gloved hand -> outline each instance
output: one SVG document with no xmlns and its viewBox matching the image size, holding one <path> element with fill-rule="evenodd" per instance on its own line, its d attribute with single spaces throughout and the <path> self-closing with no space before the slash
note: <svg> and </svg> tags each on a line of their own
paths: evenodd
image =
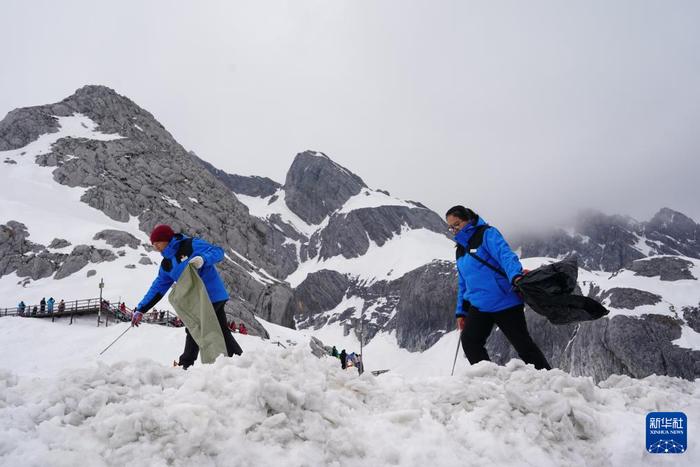
<svg viewBox="0 0 700 467">
<path fill-rule="evenodd" d="M 203 265 L 204 263 L 204 259 L 200 256 L 193 256 L 189 261 L 189 263 L 193 265 L 196 269 L 200 269 Z"/>
<path fill-rule="evenodd" d="M 143 313 L 137 310 L 134 310 L 134 312 L 132 315 L 131 325 L 134 326 L 138 327 L 143 317 Z"/>
<path fill-rule="evenodd" d="M 523 273 L 515 276 L 513 280 L 513 285 L 516 285 L 522 278 L 522 277 L 530 272 L 531 271 L 527 269 L 523 269 Z"/>
</svg>

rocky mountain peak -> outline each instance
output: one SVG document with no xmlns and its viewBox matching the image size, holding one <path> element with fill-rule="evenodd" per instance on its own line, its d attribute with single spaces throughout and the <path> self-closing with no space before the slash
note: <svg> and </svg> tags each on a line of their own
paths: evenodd
<svg viewBox="0 0 700 467">
<path fill-rule="evenodd" d="M 304 151 L 296 156 L 287 174 L 284 188 L 286 192 L 286 202 L 288 207 L 304 221 L 311 224 L 317 224 L 334 211 L 340 208 L 351 197 L 359 193 L 366 185 L 361 178 L 333 161 L 323 153 L 312 151 Z"/>
<path fill-rule="evenodd" d="M 668 208 L 662 208 L 658 213 L 654 215 L 647 225 L 647 229 L 656 231 L 682 241 L 697 241 L 700 233 L 700 225 L 696 224 L 692 219 L 681 213 Z"/>
<path fill-rule="evenodd" d="M 134 140 L 148 140 L 148 145 L 169 146 L 172 142 L 173 138 L 155 118 L 128 98 L 105 86 L 97 85 L 88 85 L 80 88 L 75 93 L 59 102 L 48 105 L 16 109 L 10 112 L 0 123 L 0 151 L 22 148 L 43 134 L 56 132 L 60 129 L 57 117 L 67 117 L 78 113 L 87 116 L 98 125 L 96 129 L 101 132 L 110 134 L 115 133 Z"/>
</svg>

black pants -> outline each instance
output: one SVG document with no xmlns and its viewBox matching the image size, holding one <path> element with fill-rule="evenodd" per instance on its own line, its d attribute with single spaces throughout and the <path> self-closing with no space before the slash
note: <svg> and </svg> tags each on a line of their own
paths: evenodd
<svg viewBox="0 0 700 467">
<path fill-rule="evenodd" d="M 494 323 L 498 326 L 517 352 L 519 356 L 525 363 L 532 364 L 538 369 L 552 369 L 541 351 L 532 339 L 528 331 L 524 314 L 524 305 L 519 305 L 499 312 L 481 312 L 472 307 L 469 311 L 461 337 L 462 347 L 471 365 L 483 360 L 491 361 L 485 347 L 486 341 L 492 330 Z"/>
<path fill-rule="evenodd" d="M 225 300 L 211 304 L 214 308 L 217 318 L 223 334 L 227 351 L 229 357 L 242 354 L 242 349 L 234 338 L 228 326 L 225 313 L 225 305 L 227 301 Z M 199 347 L 186 327 L 186 339 L 184 352 L 179 359 L 179 364 L 185 369 L 194 364 L 198 356 L 199 351 Z"/>
</svg>

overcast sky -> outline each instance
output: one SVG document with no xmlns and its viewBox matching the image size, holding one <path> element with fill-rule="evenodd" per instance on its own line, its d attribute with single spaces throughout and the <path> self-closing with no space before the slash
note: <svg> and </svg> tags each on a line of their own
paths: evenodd
<svg viewBox="0 0 700 467">
<path fill-rule="evenodd" d="M 84 84 L 106 84 L 154 114 L 182 145 L 229 173 L 266 176 L 281 182 L 296 153 L 308 149 L 321 151 L 361 176 L 370 187 L 386 189 L 398 197 L 420 201 L 441 214 L 456 203 L 471 206 L 494 224 L 511 228 L 559 221 L 581 208 L 592 208 L 646 220 L 664 205 L 700 219 L 700 2 L 694 1 L 390 1 L 131 1 L 3 1 L 0 23 L 0 43 L 4 44 L 0 78 L 0 115 L 14 108 L 57 102 Z"/>
</svg>

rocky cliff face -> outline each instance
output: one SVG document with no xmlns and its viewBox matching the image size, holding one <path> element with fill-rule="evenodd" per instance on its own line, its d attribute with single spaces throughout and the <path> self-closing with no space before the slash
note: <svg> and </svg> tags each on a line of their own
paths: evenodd
<svg viewBox="0 0 700 467">
<path fill-rule="evenodd" d="M 456 294 L 456 284 L 454 280 L 454 265 L 445 261 L 435 261 L 408 273 L 393 281 L 378 281 L 369 285 L 338 272 L 325 270 L 312 274 L 296 289 L 294 298 L 290 303 L 291 310 L 296 318 L 298 328 L 318 328 L 338 322 L 344 326 L 345 334 L 354 332 L 359 339 L 361 331 L 367 343 L 380 331 L 395 332 L 401 346 L 411 351 L 422 351 L 434 344 L 444 333 L 454 325 L 454 298 Z"/>
<path fill-rule="evenodd" d="M 190 151 L 190 154 L 198 160 L 204 167 L 229 188 L 232 192 L 257 197 L 265 197 L 273 195 L 277 190 L 281 188 L 280 184 L 266 177 L 252 176 L 243 176 L 227 173 L 215 167 L 210 163 L 199 158 L 194 152 Z"/>
<path fill-rule="evenodd" d="M 351 197 L 358 194 L 365 184 L 358 176 L 334 162 L 324 154 L 311 151 L 307 151 L 297 155 L 288 172 L 284 186 L 287 206 L 304 221 L 310 224 L 320 224 L 325 218 L 338 209 Z"/>
</svg>

